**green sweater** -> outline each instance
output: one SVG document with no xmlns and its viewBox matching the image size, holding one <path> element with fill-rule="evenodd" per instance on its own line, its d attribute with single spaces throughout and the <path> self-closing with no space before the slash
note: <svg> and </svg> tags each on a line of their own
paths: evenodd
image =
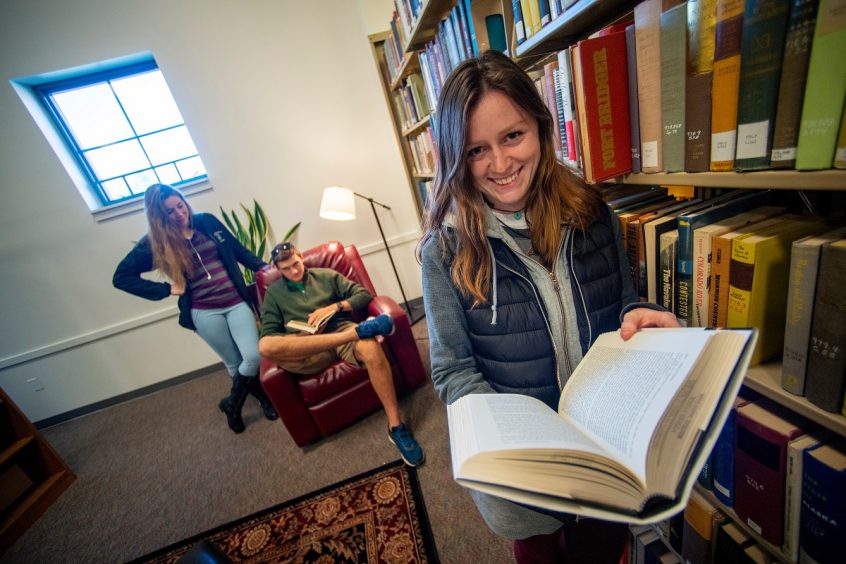
<svg viewBox="0 0 846 564">
<path fill-rule="evenodd" d="M 261 337 L 289 333 L 296 333 L 298 331 L 284 327 L 288 320 L 306 321 L 309 315 L 316 309 L 345 300 L 349 302 L 353 311 L 366 307 L 372 299 L 370 292 L 362 286 L 350 280 L 334 270 L 325 268 L 308 268 L 303 279 L 303 289 L 298 289 L 282 277 L 267 289 L 262 306 L 262 319 Z M 344 311 L 333 316 L 328 323 L 325 332 L 329 333 L 334 332 L 340 322 L 351 320 L 350 312 Z"/>
</svg>

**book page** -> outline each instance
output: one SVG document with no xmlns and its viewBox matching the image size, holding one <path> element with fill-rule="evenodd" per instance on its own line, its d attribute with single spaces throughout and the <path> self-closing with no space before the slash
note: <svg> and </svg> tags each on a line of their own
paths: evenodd
<svg viewBox="0 0 846 564">
<path fill-rule="evenodd" d="M 453 454 L 453 468 L 455 477 L 459 475 L 458 468 L 471 456 L 478 453 L 503 450 L 540 449 L 575 450 L 609 457 L 609 453 L 595 444 L 585 433 L 562 420 L 553 410 L 537 399 L 520 394 L 468 394 L 447 407 L 450 436 Z"/>
<path fill-rule="evenodd" d="M 687 329 L 642 329 L 628 341 L 623 341 L 618 332 L 606 333 L 599 337 L 571 376 L 562 394 L 559 405 L 559 414 L 586 429 L 617 454 L 627 466 L 645 481 L 647 456 L 650 439 L 659 421 L 708 341 L 713 332 Z"/>
</svg>

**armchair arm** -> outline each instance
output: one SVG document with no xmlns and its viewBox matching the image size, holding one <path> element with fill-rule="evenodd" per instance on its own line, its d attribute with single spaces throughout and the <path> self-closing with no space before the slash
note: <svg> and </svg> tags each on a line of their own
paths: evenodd
<svg viewBox="0 0 846 564">
<path fill-rule="evenodd" d="M 300 447 L 313 443 L 322 438 L 322 434 L 317 427 L 302 398 L 293 377 L 286 371 L 271 361 L 262 358 L 260 366 L 260 375 L 261 383 L 279 416 L 295 443 Z"/>
<path fill-rule="evenodd" d="M 404 309 L 400 307 L 394 299 L 384 295 L 375 296 L 368 306 L 369 314 L 375 316 L 385 313 L 389 314 L 394 322 L 395 329 L 394 334 L 384 337 L 403 373 L 405 382 L 409 389 L 414 389 L 425 382 L 426 375 L 412 331 L 409 319 Z"/>
</svg>

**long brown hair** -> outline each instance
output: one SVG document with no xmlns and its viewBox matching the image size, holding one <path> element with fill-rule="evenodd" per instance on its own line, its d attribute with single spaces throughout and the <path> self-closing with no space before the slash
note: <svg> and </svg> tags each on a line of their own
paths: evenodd
<svg viewBox="0 0 846 564">
<path fill-rule="evenodd" d="M 190 226 L 193 227 L 193 211 L 181 192 L 171 186 L 164 184 L 153 184 L 145 191 L 145 210 L 149 227 L 148 236 L 150 241 L 153 258 L 153 265 L 165 274 L 175 283 L 185 285 L 185 273 L 190 271 L 192 267 L 191 255 L 185 243 L 185 238 L 181 229 L 170 222 L 164 201 L 174 195 L 180 198 L 190 213 Z"/>
<path fill-rule="evenodd" d="M 539 165 L 530 187 L 526 208 L 526 216 L 530 226 L 533 246 L 544 264 L 550 266 L 554 263 L 560 242 L 562 222 L 568 222 L 583 230 L 590 226 L 597 217 L 601 200 L 598 193 L 573 174 L 556 159 L 553 138 L 553 118 L 530 77 L 511 59 L 495 51 L 488 51 L 460 64 L 448 77 L 440 94 L 434 128 L 437 163 L 432 195 L 424 219 L 423 235 L 417 249 L 418 260 L 426 241 L 436 237 L 444 250 L 451 248 L 455 252 L 450 272 L 453 282 L 460 291 L 474 300 L 474 305 L 486 303 L 492 277 L 491 258 L 485 232 L 486 202 L 474 184 L 466 160 L 466 143 L 470 114 L 486 91 L 497 90 L 508 96 L 515 104 L 537 120 L 541 153 Z M 444 221 L 449 217 L 453 228 L 449 243 Z"/>
</svg>

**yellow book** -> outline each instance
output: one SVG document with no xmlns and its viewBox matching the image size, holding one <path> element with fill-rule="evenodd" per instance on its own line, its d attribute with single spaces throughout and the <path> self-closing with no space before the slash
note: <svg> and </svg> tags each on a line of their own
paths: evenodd
<svg viewBox="0 0 846 564">
<path fill-rule="evenodd" d="M 527 39 L 541 30 L 541 22 L 538 3 L 538 0 L 520 0 L 520 5 L 523 13 L 524 25 Z"/>
<path fill-rule="evenodd" d="M 778 229 L 762 234 L 751 233 L 733 239 L 730 267 L 727 320 L 727 327 L 756 327 L 759 331 L 759 338 L 751 362 L 752 366 L 779 355 L 783 348 L 791 246 L 793 241 L 823 229 L 826 224 L 819 218 L 803 217 L 781 222 Z"/>
<path fill-rule="evenodd" d="M 743 24 L 744 0 L 717 0 L 717 7 L 712 90 L 711 157 L 710 170 L 715 171 L 728 171 L 733 170 L 735 151 L 740 68 L 741 33 Z"/>
</svg>

